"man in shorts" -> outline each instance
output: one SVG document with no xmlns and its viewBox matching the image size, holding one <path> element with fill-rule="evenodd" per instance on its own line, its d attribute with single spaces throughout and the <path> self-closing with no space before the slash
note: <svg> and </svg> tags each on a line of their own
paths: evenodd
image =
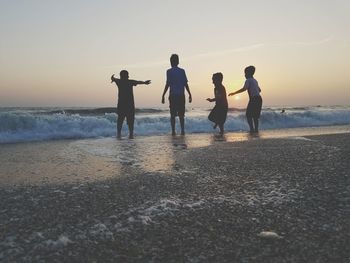
<svg viewBox="0 0 350 263">
<path fill-rule="evenodd" d="M 185 70 L 179 67 L 178 66 L 179 62 L 179 58 L 177 54 L 172 54 L 170 58 L 171 68 L 167 70 L 166 75 L 166 83 L 162 97 L 162 103 L 165 104 L 165 95 L 168 89 L 170 88 L 169 100 L 169 104 L 171 117 L 170 122 L 171 120 L 172 135 L 176 135 L 175 124 L 175 117 L 178 116 L 180 121 L 181 131 L 181 135 L 185 134 L 184 126 L 185 104 L 185 93 L 184 91 L 186 87 L 189 97 L 189 103 L 193 102 L 190 90 L 188 85 L 188 81 L 186 75 Z"/>
</svg>

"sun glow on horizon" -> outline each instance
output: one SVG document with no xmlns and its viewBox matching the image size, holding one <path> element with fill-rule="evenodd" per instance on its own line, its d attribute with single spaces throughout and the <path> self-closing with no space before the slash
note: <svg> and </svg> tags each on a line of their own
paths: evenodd
<svg viewBox="0 0 350 263">
<path fill-rule="evenodd" d="M 205 98 L 213 96 L 212 73 L 221 71 L 224 75 L 223 84 L 229 93 L 239 90 L 245 83 L 244 68 L 250 64 L 256 67 L 255 77 L 259 83 L 265 105 L 349 105 L 350 89 L 350 75 L 346 73 L 350 65 L 350 35 L 345 25 L 350 24 L 349 8 L 350 1 L 317 1 L 317 5 L 312 1 L 238 1 L 222 0 L 219 5 L 212 1 L 100 1 L 85 1 L 83 6 L 79 1 L 70 1 L 70 7 L 66 8 L 68 1 L 2 1 L 0 12 L 0 32 L 2 37 L 0 47 L 0 107 L 27 106 L 54 106 L 109 107 L 116 104 L 117 87 L 109 81 L 113 73 L 119 74 L 120 70 L 127 69 L 132 80 L 152 80 L 151 85 L 134 88 L 136 107 L 162 107 L 160 98 L 165 86 L 166 71 L 170 66 L 170 54 L 177 53 L 180 58 L 180 67 L 185 69 L 193 99 L 192 107 L 204 107 L 208 104 Z M 230 103 L 244 107 L 249 98 L 246 92 L 228 98 Z M 176 23 L 167 17 L 170 10 L 178 15 Z M 173 41 L 178 38 L 187 41 Z M 287 9 L 288 15 L 282 15 Z"/>
</svg>

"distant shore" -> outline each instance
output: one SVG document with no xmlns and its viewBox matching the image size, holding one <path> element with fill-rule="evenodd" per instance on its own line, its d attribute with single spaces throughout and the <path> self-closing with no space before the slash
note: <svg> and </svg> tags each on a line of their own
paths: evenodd
<svg viewBox="0 0 350 263">
<path fill-rule="evenodd" d="M 268 138 L 262 134 L 262 138 L 248 138 L 243 133 L 241 137 L 228 134 L 224 141 L 212 135 L 209 140 L 197 139 L 197 144 L 192 144 L 190 135 L 187 139 L 164 137 L 158 139 L 159 148 L 152 146 L 153 138 L 144 138 L 130 142 L 126 140 L 114 147 L 109 139 L 59 142 L 55 146 L 60 155 L 49 155 L 43 162 L 53 164 L 49 166 L 41 166 L 39 161 L 46 153 L 30 160 L 25 156 L 33 146 L 39 152 L 51 143 L 24 146 L 11 144 L 5 151 L 12 149 L 12 156 L 4 160 L 8 163 L 8 176 L 15 176 L 20 169 L 31 169 L 47 167 L 47 171 L 35 171 L 45 173 L 55 172 L 58 177 L 65 173 L 72 177 L 77 173 L 76 180 L 49 181 L 31 184 L 16 183 L 15 187 L 5 183 L 1 185 L 0 226 L 2 237 L 0 243 L 0 262 L 48 261 L 123 262 L 348 262 L 350 255 L 348 248 L 350 240 L 350 202 L 349 179 L 350 133 L 323 135 L 293 135 L 282 138 Z M 130 155 L 121 156 L 117 151 L 121 146 Z M 94 180 L 94 176 L 101 176 L 100 180 Z M 18 160 L 25 163 L 18 166 Z"/>
</svg>

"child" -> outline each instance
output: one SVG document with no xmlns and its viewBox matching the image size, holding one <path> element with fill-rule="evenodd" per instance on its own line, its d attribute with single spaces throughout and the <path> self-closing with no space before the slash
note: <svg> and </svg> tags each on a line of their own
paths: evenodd
<svg viewBox="0 0 350 263">
<path fill-rule="evenodd" d="M 165 94 L 170 87 L 169 102 L 170 112 L 171 118 L 170 118 L 172 133 L 172 135 L 176 135 L 175 128 L 175 117 L 179 116 L 180 123 L 181 129 L 181 135 L 185 135 L 184 123 L 185 107 L 185 95 L 184 90 L 186 90 L 189 96 L 189 103 L 193 102 L 192 101 L 192 96 L 189 88 L 188 81 L 186 75 L 185 70 L 179 67 L 178 66 L 179 62 L 179 58 L 177 54 L 172 54 L 170 58 L 171 68 L 167 70 L 166 75 L 166 84 L 162 96 L 162 103 L 165 104 Z"/>
<path fill-rule="evenodd" d="M 232 96 L 236 94 L 238 94 L 247 90 L 249 97 L 249 102 L 247 106 L 246 113 L 247 122 L 248 122 L 250 129 L 250 133 L 258 133 L 259 129 L 259 118 L 261 113 L 262 103 L 262 98 L 260 95 L 261 90 L 256 79 L 252 78 L 255 72 L 255 67 L 253 66 L 249 66 L 245 68 L 245 74 L 246 80 L 244 86 L 240 89 L 234 92 L 229 94 L 228 96 Z"/>
<path fill-rule="evenodd" d="M 115 82 L 118 88 L 118 97 L 117 112 L 118 116 L 117 123 L 117 138 L 120 139 L 121 137 L 121 133 L 123 122 L 126 116 L 129 131 L 129 138 L 133 140 L 133 134 L 135 114 L 135 110 L 133 90 L 133 86 L 140 84 L 144 84 L 148 85 L 152 82 L 150 80 L 144 81 L 129 80 L 129 72 L 123 69 L 120 73 L 120 79 L 114 77 L 114 73 L 111 77 L 111 83 Z"/>
<path fill-rule="evenodd" d="M 214 92 L 215 98 L 211 99 L 212 98 L 207 98 L 207 101 L 211 102 L 215 101 L 215 106 L 208 116 L 208 119 L 213 122 L 214 122 L 214 130 L 218 125 L 220 130 L 220 135 L 223 135 L 224 131 L 224 122 L 225 124 L 228 109 L 228 105 L 225 87 L 222 84 L 223 78 L 223 74 L 221 73 L 216 73 L 212 75 L 212 79 L 214 86 Z"/>
</svg>

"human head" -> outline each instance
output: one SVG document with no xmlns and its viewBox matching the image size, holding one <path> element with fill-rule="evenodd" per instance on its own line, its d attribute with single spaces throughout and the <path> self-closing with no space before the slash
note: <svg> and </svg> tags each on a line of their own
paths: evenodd
<svg viewBox="0 0 350 263">
<path fill-rule="evenodd" d="M 250 66 L 246 67 L 244 71 L 245 73 L 246 78 L 253 77 L 253 76 L 255 72 L 255 67 L 253 66 Z"/>
<path fill-rule="evenodd" d="M 179 63 L 179 56 L 176 54 L 172 54 L 170 58 L 170 62 L 172 67 L 174 67 L 178 65 Z"/>
<path fill-rule="evenodd" d="M 221 84 L 223 80 L 223 74 L 220 72 L 216 73 L 214 73 L 212 77 L 212 80 L 214 84 Z"/>
<path fill-rule="evenodd" d="M 123 70 L 121 71 L 120 72 L 120 79 L 128 79 L 129 78 L 129 74 L 127 70 Z"/>
</svg>

